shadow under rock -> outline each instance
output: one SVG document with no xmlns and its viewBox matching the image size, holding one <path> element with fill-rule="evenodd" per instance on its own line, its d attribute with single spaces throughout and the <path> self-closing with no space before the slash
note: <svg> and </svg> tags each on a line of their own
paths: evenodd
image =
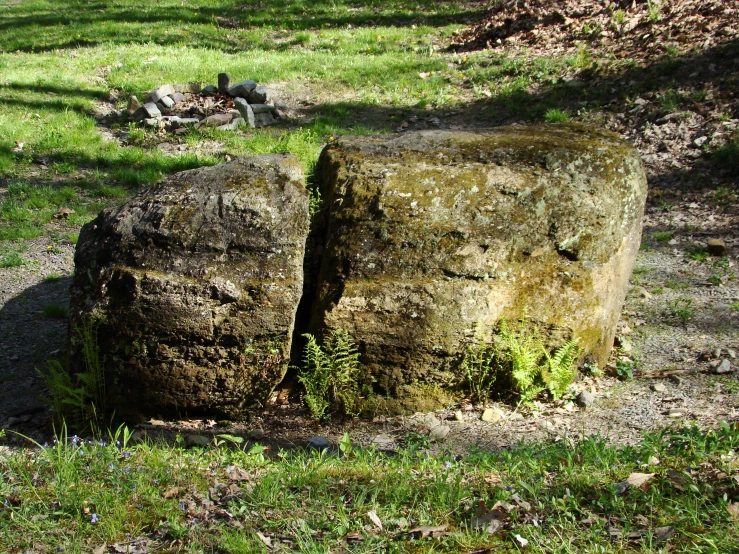
<svg viewBox="0 0 739 554">
<path fill-rule="evenodd" d="M 47 435 L 51 430 L 51 413 L 48 405 L 41 399 L 47 395 L 43 377 L 36 371 L 45 368 L 48 359 L 62 359 L 67 337 L 67 318 L 45 317 L 44 306 L 55 305 L 66 309 L 68 305 L 71 275 L 54 281 L 44 281 L 23 290 L 5 302 L 0 309 L 0 335 L 3 339 L 0 348 L 0 427 L 6 427 L 30 436 Z M 12 418 L 13 425 L 8 425 L 8 418 Z"/>
</svg>

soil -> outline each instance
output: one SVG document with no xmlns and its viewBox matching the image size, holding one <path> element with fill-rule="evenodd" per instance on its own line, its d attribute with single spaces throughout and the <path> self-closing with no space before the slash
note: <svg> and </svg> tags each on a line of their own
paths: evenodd
<svg viewBox="0 0 739 554">
<path fill-rule="evenodd" d="M 709 427 L 738 419 L 739 383 L 735 371 L 739 364 L 739 284 L 736 265 L 739 248 L 739 197 L 736 182 L 739 153 L 727 164 L 720 154 L 736 139 L 739 128 L 739 62 L 739 10 L 727 2 L 682 0 L 664 2 L 656 19 L 643 2 L 615 4 L 542 0 L 493 3 L 488 19 L 455 37 L 450 49 L 502 51 L 523 57 L 584 52 L 599 64 L 567 69 L 556 83 L 534 86 L 520 102 L 545 105 L 553 100 L 580 120 L 606 127 L 632 142 L 643 156 L 650 187 L 642 244 L 613 354 L 604 376 L 582 376 L 571 395 L 586 389 L 596 397 L 592 406 L 582 409 L 571 399 L 522 407 L 490 403 L 504 412 L 500 422 L 481 422 L 484 406 L 465 403 L 429 414 L 389 417 L 379 413 L 373 420 L 334 420 L 322 425 L 309 420 L 294 383 L 287 382 L 275 392 L 267 408 L 247 423 L 204 421 L 150 421 L 138 431 L 153 436 L 243 434 L 260 429 L 271 449 L 305 446 L 308 437 L 323 436 L 335 443 L 348 430 L 354 443 L 393 450 L 422 436 L 430 438 L 433 448 L 462 452 L 475 445 L 486 449 L 510 447 L 520 441 L 573 440 L 596 433 L 616 443 L 636 443 L 644 433 L 690 422 Z M 51 244 L 46 237 L 28 241 L 30 266 L 0 270 L 0 374 L 0 424 L 42 442 L 52 436 L 51 415 L 42 401 L 43 383 L 35 370 L 65 349 L 66 321 L 43 316 L 43 307 L 54 303 L 66 306 L 73 265 L 73 245 Z M 358 110 L 357 117 L 377 120 L 401 132 L 423 128 L 470 128 L 517 122 L 520 115 L 497 104 L 494 97 L 488 102 L 471 101 L 468 109 L 443 112 L 390 110 L 380 113 Z M 323 99 L 321 91 L 277 82 L 282 101 L 293 107 L 291 121 L 279 124 L 297 127 L 314 117 Z M 708 239 L 723 239 L 728 255 L 702 258 Z M 182 151 L 172 137 L 162 137 L 164 151 Z M 718 376 L 714 371 L 726 359 L 733 371 Z M 619 380 L 627 370 L 633 367 L 634 379 Z M 208 151 L 224 153 L 217 144 L 208 144 Z M 57 281 L 44 280 L 51 272 L 62 276 Z M 613 13 L 617 10 L 625 11 L 622 23 Z"/>
</svg>

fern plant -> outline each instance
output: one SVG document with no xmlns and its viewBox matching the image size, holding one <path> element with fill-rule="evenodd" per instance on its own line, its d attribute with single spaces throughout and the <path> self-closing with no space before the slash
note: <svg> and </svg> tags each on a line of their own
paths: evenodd
<svg viewBox="0 0 739 554">
<path fill-rule="evenodd" d="M 333 407 L 347 415 L 358 416 L 360 395 L 359 370 L 359 355 L 352 337 L 345 331 L 340 329 L 332 332 L 322 348 L 317 342 L 314 336 L 307 334 L 303 335 L 307 340 L 304 355 L 304 364 L 298 378 L 305 388 L 304 399 L 314 419 L 319 420 L 325 417 L 329 408 Z"/>
<path fill-rule="evenodd" d="M 563 396 L 570 384 L 573 382 L 576 375 L 576 367 L 575 362 L 579 354 L 579 349 L 577 345 L 578 339 L 577 338 L 568 341 L 550 355 L 546 349 L 542 348 L 546 361 L 541 367 L 541 372 L 542 378 L 553 399 L 557 399 Z"/>
<path fill-rule="evenodd" d="M 553 352 L 548 351 L 539 337 L 536 327 L 523 325 L 525 317 L 511 328 L 505 320 L 501 321 L 495 345 L 490 346 L 484 343 L 478 330 L 478 341 L 468 347 L 461 365 L 472 397 L 481 400 L 487 398 L 494 383 L 499 382 L 502 387 L 501 393 L 508 392 L 517 397 L 521 403 L 529 402 L 541 392 L 547 389 L 553 399 L 561 398 L 576 376 L 576 363 L 580 353 L 576 339 L 570 340 Z"/>
<path fill-rule="evenodd" d="M 537 336 L 536 330 L 529 332 L 522 330 L 515 331 L 510 329 L 505 321 L 501 321 L 500 337 L 504 347 L 504 351 L 510 365 L 510 372 L 513 391 L 518 394 L 522 402 L 528 402 L 544 389 L 541 379 L 541 368 L 539 364 L 541 344 Z"/>
</svg>

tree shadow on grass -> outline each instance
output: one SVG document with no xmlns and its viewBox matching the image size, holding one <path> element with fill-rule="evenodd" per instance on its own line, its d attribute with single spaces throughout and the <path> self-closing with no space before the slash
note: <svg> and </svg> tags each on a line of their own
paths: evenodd
<svg viewBox="0 0 739 554">
<path fill-rule="evenodd" d="M 446 1 L 420 3 L 374 2 L 370 7 L 345 0 L 329 3 L 322 0 L 239 3 L 228 2 L 217 6 L 199 6 L 188 3 L 168 6 L 145 5 L 115 6 L 102 2 L 88 4 L 82 11 L 76 1 L 60 0 L 55 9 L 28 13 L 20 6 L 0 17 L 0 33 L 7 34 L 4 49 L 37 52 L 94 46 L 103 43 L 124 44 L 141 43 L 216 48 L 226 51 L 239 51 L 232 35 L 235 29 L 253 29 L 257 28 L 303 31 L 366 26 L 375 27 L 446 26 L 450 24 L 469 24 L 479 20 L 486 11 L 486 3 L 481 1 L 468 2 Z M 167 24 L 189 29 L 186 33 L 167 33 Z"/>
</svg>

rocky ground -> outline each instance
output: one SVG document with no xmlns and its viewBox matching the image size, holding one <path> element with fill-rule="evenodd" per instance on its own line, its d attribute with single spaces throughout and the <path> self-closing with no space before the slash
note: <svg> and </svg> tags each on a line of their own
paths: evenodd
<svg viewBox="0 0 739 554">
<path fill-rule="evenodd" d="M 607 127 L 633 143 L 642 154 L 650 184 L 642 245 L 619 330 L 618 345 L 604 376 L 583 375 L 571 397 L 557 403 L 520 407 L 501 404 L 452 406 L 436 413 L 397 417 L 379 414 L 372 420 L 334 421 L 322 426 L 308 420 L 296 392 L 289 386 L 277 391 L 270 406 L 246 425 L 210 421 L 150 422 L 139 429 L 149 435 L 182 436 L 195 443 L 198 435 L 225 433 L 245 434 L 274 448 L 305 445 L 308 437 L 325 437 L 335 443 L 347 429 L 355 442 L 391 450 L 414 441 L 431 441 L 436 448 L 462 452 L 470 447 L 501 448 L 523 441 L 572 440 L 595 433 L 615 442 L 635 443 L 645 432 L 687 422 L 708 426 L 737 419 L 739 384 L 735 371 L 739 364 L 739 285 L 736 266 L 739 241 L 738 155 L 731 148 L 739 127 L 739 103 L 735 96 L 739 79 L 738 10 L 728 2 L 665 1 L 656 17 L 645 2 L 629 6 L 543 1 L 505 3 L 507 11 L 493 9 L 487 20 L 455 38 L 456 50 L 502 49 L 521 56 L 581 52 L 602 63 L 570 69 L 555 83 L 532 85 L 528 101 L 556 99 L 576 119 Z M 67 303 L 74 247 L 39 238 L 29 242 L 24 256 L 34 264 L 0 271 L 0 370 L 7 378 L 0 390 L 0 425 L 44 441 L 49 438 L 51 417 L 40 397 L 44 391 L 36 370 L 65 347 L 66 321 L 44 315 L 44 306 Z M 456 128 L 518 122 L 518 115 L 494 110 L 492 105 L 472 104 L 469 110 L 432 113 L 403 113 L 397 132 L 434 127 Z M 294 108 L 295 125 L 310 119 L 321 92 L 283 87 L 282 96 Z M 711 256 L 704 250 L 711 238 L 724 242 L 726 255 Z M 574 394 L 584 390 L 592 394 L 592 405 L 579 407 Z M 45 280 L 52 272 L 61 278 Z M 634 63 L 620 63 L 630 55 Z"/>
</svg>

